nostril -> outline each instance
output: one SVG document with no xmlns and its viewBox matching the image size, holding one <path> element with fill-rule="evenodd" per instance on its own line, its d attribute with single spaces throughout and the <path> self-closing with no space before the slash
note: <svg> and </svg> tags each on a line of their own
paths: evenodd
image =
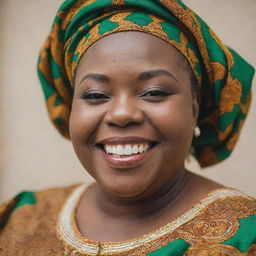
<svg viewBox="0 0 256 256">
<path fill-rule="evenodd" d="M 135 126 L 140 124 L 139 122 L 131 121 L 133 122 L 128 122 L 123 124 L 119 122 L 120 123 L 109 122 L 108 125 L 112 127 L 120 127 L 124 128 L 126 127 Z"/>
</svg>

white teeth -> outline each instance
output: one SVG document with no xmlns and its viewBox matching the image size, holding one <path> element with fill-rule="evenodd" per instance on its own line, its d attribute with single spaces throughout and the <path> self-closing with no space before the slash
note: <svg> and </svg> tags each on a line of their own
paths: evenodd
<svg viewBox="0 0 256 256">
<path fill-rule="evenodd" d="M 147 145 L 143 145 L 143 151 L 147 151 L 149 148 L 150 147 L 148 143 Z"/>
<path fill-rule="evenodd" d="M 124 150 L 122 145 L 117 145 L 116 150 L 116 154 L 119 155 L 123 155 L 124 154 Z"/>
<path fill-rule="evenodd" d="M 132 151 L 133 154 L 137 154 L 139 152 L 139 148 L 138 145 L 134 145 Z"/>
<path fill-rule="evenodd" d="M 137 144 L 133 145 L 129 144 L 123 145 L 104 145 L 104 147 L 105 151 L 109 154 L 112 154 L 122 156 L 127 156 L 135 154 L 142 153 L 148 150 L 150 146 L 148 143 L 146 144 Z"/>
<path fill-rule="evenodd" d="M 112 152 L 111 146 L 110 145 L 106 145 L 105 148 L 105 149 L 108 154 Z"/>
<path fill-rule="evenodd" d="M 131 155 L 133 153 L 132 150 L 132 146 L 129 144 L 125 146 L 124 149 L 124 154 L 127 155 Z"/>
</svg>

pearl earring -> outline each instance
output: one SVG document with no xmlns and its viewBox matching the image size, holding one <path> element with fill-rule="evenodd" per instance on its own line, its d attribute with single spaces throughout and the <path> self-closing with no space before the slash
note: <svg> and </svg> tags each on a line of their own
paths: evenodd
<svg viewBox="0 0 256 256">
<path fill-rule="evenodd" d="M 199 127 L 197 125 L 194 130 L 194 137 L 198 138 L 201 134 L 201 131 Z"/>
</svg>

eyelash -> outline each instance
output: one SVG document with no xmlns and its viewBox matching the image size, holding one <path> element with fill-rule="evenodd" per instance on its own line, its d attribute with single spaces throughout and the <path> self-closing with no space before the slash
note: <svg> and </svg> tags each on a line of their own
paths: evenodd
<svg viewBox="0 0 256 256">
<path fill-rule="evenodd" d="M 84 99 L 88 100 L 92 100 L 99 99 L 108 98 L 105 94 L 99 93 L 86 93 L 81 97 Z M 90 97 L 94 96 L 93 97 L 93 98 Z"/>
<path fill-rule="evenodd" d="M 107 101 L 110 97 L 109 97 L 102 93 L 96 92 L 88 92 L 84 94 L 83 94 L 81 98 L 85 100 L 89 101 L 92 103 L 93 101 L 97 101 L 96 104 L 99 102 L 103 101 Z M 172 93 L 161 90 L 155 89 L 153 90 L 151 90 L 147 91 L 139 96 L 139 97 L 143 97 L 152 98 L 152 101 L 154 97 L 160 98 L 161 97 L 166 97 L 170 95 Z M 149 96 L 146 95 L 148 94 L 152 94 L 153 92 L 153 95 Z"/>
<path fill-rule="evenodd" d="M 164 90 L 153 89 L 155 90 L 150 90 L 141 95 L 142 96 L 146 96 L 146 94 L 152 93 L 156 93 L 159 95 L 152 95 L 148 97 L 166 97 L 172 94 L 170 92 L 162 91 Z"/>
</svg>

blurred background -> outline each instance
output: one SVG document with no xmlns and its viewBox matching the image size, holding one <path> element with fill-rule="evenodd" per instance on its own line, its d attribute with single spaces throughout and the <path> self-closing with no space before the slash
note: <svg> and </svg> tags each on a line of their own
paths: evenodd
<svg viewBox="0 0 256 256">
<path fill-rule="evenodd" d="M 9 0 L 0 2 L 0 118 L 0 202 L 12 197 L 21 190 L 39 190 L 55 186 L 62 186 L 74 183 L 91 182 L 92 180 L 80 164 L 73 151 L 71 143 L 60 136 L 50 122 L 48 116 L 36 71 L 36 66 L 39 50 L 49 31 L 56 12 L 62 0 Z M 255 31 L 256 25 L 256 0 L 187 0 L 183 1 L 198 13 L 218 35 L 224 43 L 235 49 L 252 64 L 256 67 L 256 35 Z M 187 163 L 188 168 L 192 171 L 221 183 L 241 190 L 248 194 L 256 197 L 256 137 L 255 133 L 256 125 L 256 109 L 255 80 L 254 78 L 253 97 L 253 103 L 237 146 L 229 159 L 213 167 L 201 170 L 193 159 Z"/>
</svg>

